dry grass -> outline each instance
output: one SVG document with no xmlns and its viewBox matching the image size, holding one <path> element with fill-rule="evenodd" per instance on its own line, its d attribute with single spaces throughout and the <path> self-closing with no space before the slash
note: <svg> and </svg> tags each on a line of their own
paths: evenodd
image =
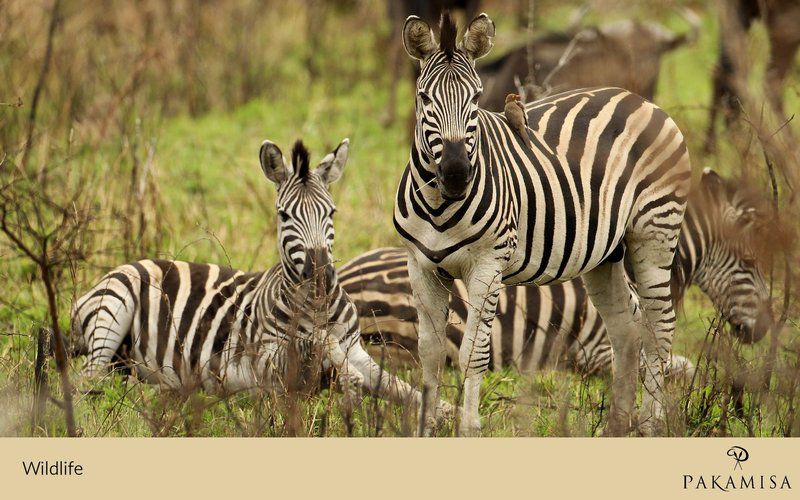
<svg viewBox="0 0 800 500">
<path fill-rule="evenodd" d="M 53 0 L 0 2 L 0 187 L 12 202 L 14 227 L 54 228 L 68 221 L 53 237 L 63 253 L 44 251 L 46 258 L 57 263 L 52 281 L 55 306 L 50 308 L 40 266 L 4 235 L 0 242 L 0 435 L 66 435 L 63 410 L 50 402 L 32 426 L 37 331 L 43 327 L 67 330 L 70 303 L 109 267 L 146 255 L 221 263 L 245 269 L 263 269 L 276 262 L 273 193 L 257 167 L 257 146 L 266 137 L 286 148 L 297 137 L 303 137 L 317 156 L 348 135 L 354 145 L 345 178 L 333 188 L 339 210 L 336 255 L 342 261 L 368 249 L 398 243 L 389 221 L 397 179 L 409 153 L 404 119 L 385 129 L 380 124 L 388 94 L 386 45 L 391 38 L 382 3 L 363 0 L 287 2 L 276 1 L 60 2 L 53 33 L 51 63 L 45 64 Z M 779 336 L 752 349 L 734 345 L 716 327 L 709 301 L 694 292 L 687 298 L 675 348 L 699 366 L 695 379 L 669 387 L 669 429 L 676 435 L 798 435 L 796 411 L 798 391 L 797 291 L 783 285 L 798 283 L 797 253 L 790 254 L 788 280 L 781 249 L 794 247 L 793 234 L 764 242 L 772 261 L 775 306 L 787 324 Z M 222 436 L 345 435 L 410 435 L 416 418 L 408 412 L 369 398 L 351 414 L 342 411 L 340 396 L 326 388 L 317 397 L 281 397 L 268 393 L 218 397 L 201 392 L 167 393 L 116 373 L 100 384 L 100 396 L 75 396 L 76 424 L 84 435 Z M 798 220 L 794 192 L 787 188 L 781 149 L 768 144 L 771 176 L 762 145 L 779 124 L 762 113 L 758 76 L 766 37 L 758 26 L 745 47 L 755 70 L 747 84 L 754 94 L 744 120 L 721 136 L 721 146 L 712 157 L 701 154 L 710 90 L 710 70 L 716 58 L 716 19 L 696 3 L 705 23 L 698 45 L 665 58 L 657 99 L 687 133 L 695 169 L 707 165 L 771 194 L 776 190 L 776 219 Z M 487 376 L 481 409 L 486 435 L 593 435 L 601 428 L 608 399 L 606 380 L 549 372 L 530 378 L 506 370 Z M 485 4 L 499 26 L 498 51 L 519 39 L 516 3 L 494 0 Z M 539 27 L 559 27 L 574 6 L 540 0 Z M 656 15 L 675 29 L 685 28 L 666 0 L 642 2 L 639 15 Z M 620 2 L 597 2 L 588 23 L 626 15 Z M 800 87 L 795 70 L 786 92 L 788 114 L 800 106 Z M 43 372 L 55 402 L 64 400 L 53 362 Z M 397 113 L 409 113 L 410 89 L 400 85 Z M 458 374 L 448 372 L 446 398 L 457 395 Z M 413 365 L 400 376 L 416 383 L 421 372 Z M 30 113 L 38 80 L 43 80 L 34 120 Z M 77 237 L 67 244 L 68 228 L 81 227 Z M 74 381 L 79 363 L 74 361 L 67 372 Z M 28 233 L 27 245 L 42 239 Z M 448 423 L 441 434 L 454 432 Z M 800 130 L 793 121 L 786 130 Z"/>
</svg>

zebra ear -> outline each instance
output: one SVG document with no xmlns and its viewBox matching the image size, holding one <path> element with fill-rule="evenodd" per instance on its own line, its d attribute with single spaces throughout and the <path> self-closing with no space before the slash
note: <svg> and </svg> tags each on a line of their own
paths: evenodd
<svg viewBox="0 0 800 500">
<path fill-rule="evenodd" d="M 701 179 L 702 185 L 712 194 L 718 195 L 725 191 L 725 181 L 714 171 L 709 167 L 704 167 Z"/>
<path fill-rule="evenodd" d="M 331 184 L 340 178 L 347 160 L 349 151 L 349 139 L 345 138 L 337 147 L 334 151 L 326 155 L 315 170 L 327 186 Z"/>
<path fill-rule="evenodd" d="M 262 143 L 259 156 L 262 169 L 266 177 L 278 186 L 289 177 L 289 171 L 284 160 L 281 150 L 275 144 L 268 140 Z"/>
<path fill-rule="evenodd" d="M 465 32 L 461 42 L 461 48 L 474 60 L 478 59 L 488 54 L 493 46 L 493 39 L 495 35 L 495 27 L 494 23 L 487 14 L 481 12 L 470 24 Z"/>
<path fill-rule="evenodd" d="M 434 34 L 427 22 L 417 16 L 409 16 L 404 23 L 403 32 L 403 44 L 405 49 L 409 56 L 420 61 L 424 61 L 435 51 L 437 46 L 434 38 Z"/>
</svg>

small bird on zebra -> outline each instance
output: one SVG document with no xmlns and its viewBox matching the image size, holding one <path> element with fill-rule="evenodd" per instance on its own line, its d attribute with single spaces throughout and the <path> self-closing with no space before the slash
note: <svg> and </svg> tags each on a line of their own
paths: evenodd
<svg viewBox="0 0 800 500">
<path fill-rule="evenodd" d="M 590 299 L 605 322 L 614 354 L 611 402 L 603 435 L 625 435 L 633 431 L 641 345 L 644 350 L 644 386 L 638 429 L 644 435 L 658 434 L 664 426 L 663 381 L 675 323 L 675 312 L 670 294 L 671 268 L 691 182 L 691 167 L 684 137 L 675 122 L 659 107 L 634 94 L 619 88 L 581 89 L 549 96 L 526 105 L 532 147 L 526 147 L 502 115 L 478 108 L 483 87 L 474 63 L 491 50 L 496 29 L 486 13 L 473 19 L 458 42 L 456 25 L 446 11 L 441 18 L 438 40 L 426 21 L 411 15 L 402 29 L 405 50 L 422 67 L 416 85 L 415 131 L 408 162 L 399 180 L 393 222 L 408 251 L 408 272 L 419 317 L 419 351 L 423 373 L 424 410 L 433 409 L 420 417 L 419 434 L 432 435 L 437 424 L 435 409 L 445 357 L 447 313 L 454 279 L 464 280 L 469 310 L 458 357 L 463 377 L 463 401 L 458 433 L 476 436 L 480 431 L 480 383 L 490 361 L 491 330 L 503 285 L 528 284 L 544 285 L 583 277 Z"/>
<path fill-rule="evenodd" d="M 307 149 L 299 140 L 292 149 L 291 164 L 287 164 L 279 147 L 267 140 L 261 146 L 259 156 L 263 174 L 276 185 L 277 228 L 280 263 L 266 271 L 246 272 L 217 265 L 148 258 L 115 268 L 75 302 L 72 317 L 73 333 L 86 357 L 82 373 L 90 380 L 107 371 L 114 361 L 126 364 L 143 379 L 173 389 L 203 387 L 206 391 L 226 394 L 261 389 L 276 393 L 320 389 L 320 378 L 334 374 L 350 405 L 358 401 L 362 391 L 405 405 L 418 405 L 422 395 L 405 382 L 382 369 L 362 348 L 356 308 L 340 285 L 333 264 L 334 204 L 328 187 L 340 177 L 348 157 L 349 142 L 346 138 L 312 170 Z"/>
<path fill-rule="evenodd" d="M 528 135 L 528 122 L 524 104 L 521 101 L 521 97 L 517 94 L 512 93 L 507 95 L 505 101 L 504 114 L 509 125 L 520 137 L 529 149 L 531 146 L 531 141 Z"/>
<path fill-rule="evenodd" d="M 676 254 L 672 264 L 671 289 L 677 307 L 689 286 L 694 283 L 710 298 L 719 316 L 727 321 L 734 337 L 747 344 L 759 341 L 766 335 L 772 323 L 769 289 L 757 258 L 759 234 L 769 229 L 769 210 L 764 197 L 723 178 L 710 169 L 705 169 L 699 187 L 690 194 Z M 505 287 L 500 293 L 496 319 L 492 327 L 490 369 L 513 367 L 522 373 L 531 374 L 546 368 L 567 368 L 582 374 L 611 373 L 612 353 L 606 329 L 597 311 L 592 305 L 581 280 L 576 280 L 540 287 L 533 286 Z M 405 250 L 401 248 L 381 248 L 362 254 L 338 269 L 340 282 L 358 308 L 362 335 L 375 350 L 400 363 L 418 359 L 417 346 L 418 315 L 414 308 Z M 456 279 L 450 305 L 451 316 L 447 326 L 447 361 L 458 366 L 458 351 L 468 314 L 467 293 L 462 281 Z M 672 354 L 667 369 L 670 376 L 691 376 L 694 367 L 686 357 Z"/>
</svg>

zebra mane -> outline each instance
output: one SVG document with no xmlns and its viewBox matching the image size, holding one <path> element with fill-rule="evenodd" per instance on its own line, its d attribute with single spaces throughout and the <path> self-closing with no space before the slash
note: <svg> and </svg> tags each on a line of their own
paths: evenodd
<svg viewBox="0 0 800 500">
<path fill-rule="evenodd" d="M 303 182 L 307 179 L 309 170 L 309 153 L 302 141 L 298 139 L 294 145 L 291 153 L 293 166 L 298 175 Z"/>
<path fill-rule="evenodd" d="M 449 10 L 443 10 L 440 20 L 440 48 L 445 54 L 448 60 L 452 59 L 456 49 L 457 26 L 450 14 Z"/>
</svg>

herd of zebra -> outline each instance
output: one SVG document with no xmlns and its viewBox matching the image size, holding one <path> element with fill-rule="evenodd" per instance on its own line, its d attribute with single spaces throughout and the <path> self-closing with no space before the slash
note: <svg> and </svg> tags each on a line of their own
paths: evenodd
<svg viewBox="0 0 800 500">
<path fill-rule="evenodd" d="M 751 233 L 762 215 L 762 200 L 706 168 L 691 191 L 689 157 L 682 133 L 663 109 L 619 87 L 571 90 L 527 104 L 530 147 L 509 126 L 503 115 L 478 108 L 482 87 L 474 63 L 492 49 L 495 25 L 485 13 L 473 19 L 458 42 L 456 25 L 445 12 L 437 35 L 425 21 L 411 15 L 403 28 L 404 49 L 421 64 L 415 97 L 416 126 L 408 164 L 399 180 L 393 220 L 406 248 L 377 249 L 335 270 L 333 252 L 335 206 L 328 187 L 342 175 L 350 145 L 346 138 L 312 170 L 308 151 L 298 140 L 287 162 L 278 146 L 265 140 L 258 154 L 264 175 L 275 184 L 280 263 L 266 272 L 244 272 L 216 265 L 152 259 L 129 263 L 113 269 L 73 305 L 72 330 L 78 352 L 85 354 L 84 383 L 95 381 L 112 366 L 124 365 L 144 380 L 173 389 L 192 387 L 222 394 L 264 388 L 277 394 L 319 385 L 321 377 L 335 381 L 347 406 L 357 403 L 364 392 L 419 410 L 419 435 L 432 435 L 442 418 L 457 417 L 461 436 L 480 433 L 479 399 L 482 376 L 487 369 L 512 366 L 525 373 L 564 366 L 589 374 L 612 370 L 612 399 L 605 435 L 656 434 L 662 431 L 664 378 L 692 371 L 691 361 L 671 353 L 677 306 L 690 283 L 698 284 L 741 342 L 755 342 L 765 335 L 771 324 L 769 292 L 754 256 Z M 369 354 L 367 345 L 376 343 L 420 360 L 424 387 L 417 389 L 392 374 Z M 461 411 L 439 397 L 440 379 L 447 363 L 458 366 L 463 376 Z M 639 379 L 643 384 L 641 408 L 634 410 Z"/>
</svg>

